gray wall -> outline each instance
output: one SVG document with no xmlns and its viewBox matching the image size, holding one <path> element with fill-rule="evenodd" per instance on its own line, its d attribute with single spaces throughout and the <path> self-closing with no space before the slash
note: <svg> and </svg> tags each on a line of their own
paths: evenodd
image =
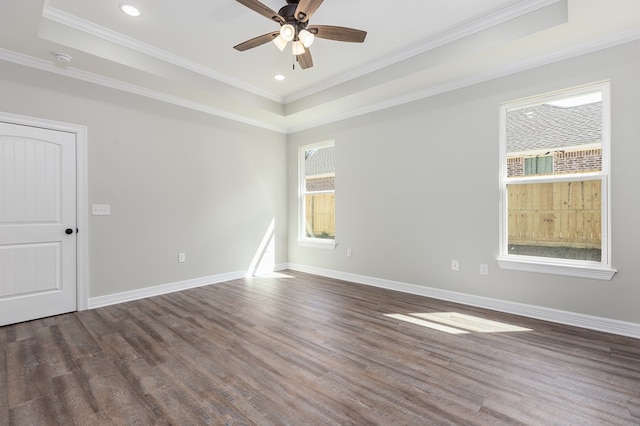
<svg viewBox="0 0 640 426">
<path fill-rule="evenodd" d="M 289 263 L 419 285 L 613 319 L 640 323 L 640 266 L 638 245 L 640 241 L 640 192 L 635 188 L 640 178 L 640 44 L 635 42 L 512 75 L 401 106 L 291 135 L 289 141 Z M 503 270 L 495 262 L 499 249 L 499 182 L 498 178 L 499 158 L 498 121 L 499 103 L 606 79 L 612 80 L 612 266 L 618 270 L 612 282 Z M 336 250 L 300 247 L 296 244 L 297 146 L 334 138 L 336 142 Z M 489 263 L 489 276 L 478 275 L 480 263 Z M 451 259 L 460 260 L 460 272 L 450 271 Z M 352 257 L 345 256 L 348 248 L 352 249 Z"/>
<path fill-rule="evenodd" d="M 286 136 L 127 94 L 0 61 L 0 111 L 88 126 L 88 203 L 111 203 L 111 216 L 89 216 L 88 294 L 93 297 L 220 274 L 247 270 L 272 220 L 276 223 L 275 239 L 276 263 L 285 263 L 287 258 L 286 218 Z M 185 252 L 188 260 L 183 265 L 177 262 L 178 252 Z"/>
<path fill-rule="evenodd" d="M 0 61 L 0 111 L 74 123 L 88 126 L 89 203 L 110 203 L 113 215 L 106 217 L 89 216 L 89 297 L 93 297 L 247 269 L 272 219 L 276 222 L 276 263 L 293 263 L 609 318 L 640 323 L 640 264 L 638 257 L 640 194 L 633 186 L 640 181 L 640 75 L 640 43 L 633 43 L 553 64 L 431 98 L 288 136 L 260 129 Z M 494 261 L 498 253 L 498 104 L 506 101 L 604 79 L 611 79 L 613 108 L 612 177 L 613 266 L 619 271 L 610 282 L 501 270 Z M 297 191 L 297 146 L 335 138 L 337 155 L 337 249 L 331 250 L 304 248 L 296 245 Z M 479 276 L 479 263 L 490 264 L 489 276 Z M 461 272 L 450 271 L 451 259 L 460 260 Z M 177 264 L 177 252 L 187 252 L 187 263 Z M 353 249 L 353 257 L 346 257 L 346 248 Z"/>
</svg>

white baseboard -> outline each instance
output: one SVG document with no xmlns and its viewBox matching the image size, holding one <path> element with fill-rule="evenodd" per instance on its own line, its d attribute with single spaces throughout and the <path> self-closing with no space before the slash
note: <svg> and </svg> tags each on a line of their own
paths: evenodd
<svg viewBox="0 0 640 426">
<path fill-rule="evenodd" d="M 166 294 L 174 292 L 208 285 L 217 284 L 228 281 L 243 278 L 247 276 L 247 271 L 235 271 L 237 272 L 224 273 L 211 276 L 164 284 L 135 290 L 90 298 L 88 300 L 87 308 L 92 309 L 135 300 Z M 280 271 L 288 268 L 288 264 L 279 264 L 274 266 L 274 271 Z"/>
<path fill-rule="evenodd" d="M 92 309 L 145 298 L 203 286 L 207 285 L 216 284 L 245 277 L 246 271 L 233 272 L 177 282 L 160 285 L 129 291 L 89 298 L 88 303 L 88 308 Z"/>
<path fill-rule="evenodd" d="M 547 321 L 625 336 L 636 338 L 640 339 L 640 324 L 587 315 L 572 312 L 484 297 L 389 280 L 297 264 L 289 264 L 288 268 L 292 270 L 377 287 L 473 306 Z"/>
<path fill-rule="evenodd" d="M 473 306 L 568 325 L 640 339 L 640 324 L 616 320 L 549 308 L 490 298 L 412 284 L 326 269 L 297 264 L 281 264 L 275 266 L 274 271 L 289 269 L 296 271 L 362 284 Z M 91 309 L 179 291 L 203 286 L 216 284 L 246 277 L 246 271 L 238 271 L 194 279 L 91 298 L 88 301 L 88 308 Z"/>
</svg>

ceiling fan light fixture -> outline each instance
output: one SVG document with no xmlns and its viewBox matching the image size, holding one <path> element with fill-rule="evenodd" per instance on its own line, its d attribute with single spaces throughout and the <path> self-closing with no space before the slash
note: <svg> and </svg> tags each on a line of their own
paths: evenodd
<svg viewBox="0 0 640 426">
<path fill-rule="evenodd" d="M 305 29 L 303 29 L 299 34 L 299 38 L 300 40 L 303 44 L 305 48 L 309 48 L 313 43 L 315 36 L 310 32 Z"/>
<path fill-rule="evenodd" d="M 289 24 L 286 24 L 281 26 L 280 32 L 280 36 L 287 42 L 293 40 L 295 36 L 295 29 L 293 25 Z"/>
<path fill-rule="evenodd" d="M 305 53 L 305 48 L 302 42 L 298 40 L 292 43 L 292 54 L 295 56 L 301 55 Z"/>
<path fill-rule="evenodd" d="M 278 13 L 262 2 L 266 0 L 236 0 L 237 2 L 274 22 L 279 24 L 279 29 L 252 38 L 234 46 L 235 50 L 242 52 L 272 42 L 281 50 L 285 49 L 290 40 L 292 44 L 292 53 L 294 57 L 293 70 L 297 65 L 302 69 L 307 69 L 313 67 L 313 60 L 310 49 L 316 37 L 326 39 L 343 42 L 360 43 L 364 42 L 367 32 L 353 28 L 327 25 L 316 25 L 309 27 L 309 20 L 324 0 L 286 0 L 286 5 L 280 8 Z M 140 0 L 117 0 L 121 1 L 142 1 Z"/>
<path fill-rule="evenodd" d="M 274 39 L 273 38 L 273 43 L 277 46 L 280 51 L 284 51 L 285 48 L 287 44 L 287 42 L 280 34 L 279 36 Z"/>
</svg>

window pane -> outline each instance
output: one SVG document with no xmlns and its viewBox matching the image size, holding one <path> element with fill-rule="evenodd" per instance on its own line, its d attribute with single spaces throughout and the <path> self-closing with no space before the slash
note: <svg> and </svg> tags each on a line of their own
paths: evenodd
<svg viewBox="0 0 640 426">
<path fill-rule="evenodd" d="M 549 156 L 545 156 L 541 157 L 536 156 L 536 157 L 525 158 L 525 163 L 524 161 L 525 168 L 524 175 L 544 175 L 553 174 L 553 157 Z"/>
<path fill-rule="evenodd" d="M 305 231 L 306 237 L 333 239 L 335 238 L 335 193 L 307 195 L 305 195 Z"/>
<path fill-rule="evenodd" d="M 334 141 L 325 141 L 300 147 L 299 156 L 300 154 L 299 187 L 300 194 L 299 203 L 299 218 L 298 239 L 300 244 L 312 247 L 335 248 L 335 148 Z"/>
<path fill-rule="evenodd" d="M 597 172 L 602 171 L 602 97 L 599 91 L 590 94 L 561 99 L 551 102 L 519 108 L 508 109 L 506 121 L 507 177 L 517 177 L 535 174 L 540 175 Z"/>
<path fill-rule="evenodd" d="M 600 262 L 602 245 L 601 224 L 601 180 L 582 181 L 520 184 L 507 184 L 508 201 L 508 254 L 568 259 L 594 261 Z"/>
<path fill-rule="evenodd" d="M 304 169 L 305 173 L 305 191 L 320 191 L 335 190 L 335 146 L 310 149 L 305 151 Z"/>
</svg>

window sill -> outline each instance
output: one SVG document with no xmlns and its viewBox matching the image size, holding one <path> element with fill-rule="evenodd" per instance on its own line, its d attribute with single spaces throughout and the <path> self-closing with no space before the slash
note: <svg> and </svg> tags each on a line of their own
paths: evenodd
<svg viewBox="0 0 640 426">
<path fill-rule="evenodd" d="M 298 240 L 298 245 L 303 247 L 318 248 L 325 249 L 329 249 L 333 250 L 336 246 L 335 240 L 326 240 L 320 239 L 312 240 L 306 239 L 308 240 Z"/>
<path fill-rule="evenodd" d="M 500 268 L 511 270 L 533 272 L 549 274 L 584 278 L 602 280 L 611 280 L 613 276 L 617 271 L 605 266 L 595 265 L 590 265 L 583 263 L 578 263 L 574 264 L 568 263 L 556 263 L 539 258 L 533 259 L 518 259 L 501 257 L 497 259 Z"/>
</svg>

